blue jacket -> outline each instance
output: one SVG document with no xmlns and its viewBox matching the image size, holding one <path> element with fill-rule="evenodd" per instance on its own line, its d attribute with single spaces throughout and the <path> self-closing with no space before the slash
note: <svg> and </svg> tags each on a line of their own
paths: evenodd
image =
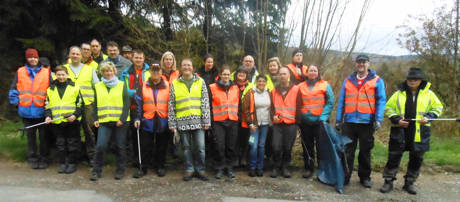
<svg viewBox="0 0 460 202">
<path fill-rule="evenodd" d="M 130 65 L 123 70 L 120 75 L 120 80 L 122 80 L 127 85 L 128 93 L 128 94 L 130 98 L 134 98 L 135 92 L 136 94 L 136 89 L 130 89 L 129 76 L 131 74 L 135 74 L 134 65 Z M 142 80 L 145 81 L 147 80 L 146 76 L 145 76 L 149 69 L 149 65 L 145 63 L 142 71 Z M 142 86 L 139 86 L 139 88 L 142 88 Z M 138 80 L 134 81 L 137 82 Z"/>
<path fill-rule="evenodd" d="M 38 107 L 33 104 L 32 105 L 27 107 L 23 106 L 18 106 L 19 102 L 19 93 L 17 89 L 17 84 L 18 78 L 17 73 L 15 77 L 13 80 L 11 87 L 9 91 L 9 99 L 10 103 L 18 108 L 18 113 L 20 117 L 25 118 L 42 118 L 44 117 L 44 113 L 45 107 Z M 40 71 L 43 67 L 41 66 L 34 68 L 29 67 L 27 64 L 25 66 L 29 72 L 29 76 L 33 82 L 36 73 Z M 52 81 L 51 74 L 49 79 L 50 83 Z"/>
<path fill-rule="evenodd" d="M 139 120 L 141 121 L 141 125 L 143 130 L 151 133 L 155 133 L 156 132 L 161 133 L 165 131 L 165 130 L 169 130 L 168 123 L 168 118 L 162 118 L 158 116 L 156 116 L 152 119 L 147 119 L 143 117 L 143 104 L 142 89 L 141 87 L 139 91 L 135 96 L 135 97 L 137 104 L 137 116 L 135 119 L 136 121 Z M 154 95 L 155 99 L 157 99 L 158 89 L 159 88 L 166 88 L 166 84 L 162 79 L 161 83 L 156 86 L 156 87 L 152 88 Z M 150 85 L 149 81 L 146 81 L 148 86 L 150 86 Z"/>
<path fill-rule="evenodd" d="M 376 106 L 376 110 L 374 114 L 365 113 L 361 113 L 357 111 L 350 113 L 344 113 L 345 105 L 345 85 L 348 79 L 357 87 L 358 87 L 356 75 L 357 75 L 357 72 L 353 72 L 348 78 L 344 80 L 340 93 L 338 100 L 337 112 L 336 117 L 336 123 L 348 122 L 349 123 L 362 123 L 367 124 L 371 123 L 375 121 L 382 122 L 384 117 L 384 113 L 386 101 L 386 97 L 385 86 L 383 79 L 379 78 L 376 83 L 375 91 Z M 369 69 L 368 72 L 369 72 L 363 84 L 368 81 L 375 78 L 377 75 L 374 70 Z"/>
<path fill-rule="evenodd" d="M 304 123 L 312 123 L 320 121 L 326 121 L 328 120 L 333 108 L 334 104 L 334 95 L 331 87 L 329 84 L 327 85 L 326 94 L 327 100 L 322 112 L 320 116 L 312 115 L 310 111 L 305 114 L 301 114 L 301 122 Z M 301 97 L 299 92 L 300 101 L 301 103 Z M 313 87 L 314 86 L 311 86 L 311 90 Z"/>
</svg>

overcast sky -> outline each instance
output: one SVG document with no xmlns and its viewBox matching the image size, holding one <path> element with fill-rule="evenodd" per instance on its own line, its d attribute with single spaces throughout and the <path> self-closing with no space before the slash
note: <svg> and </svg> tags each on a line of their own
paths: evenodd
<svg viewBox="0 0 460 202">
<path fill-rule="evenodd" d="M 403 29 L 396 27 L 404 24 L 408 24 L 412 26 L 419 26 L 416 21 L 410 19 L 408 15 L 417 16 L 423 14 L 431 16 L 435 8 L 445 5 L 452 7 L 454 1 L 450 0 L 371 0 L 371 3 L 362 25 L 360 37 L 355 51 L 389 55 L 402 55 L 411 54 L 405 49 L 400 47 L 397 42 L 398 34 L 403 32 Z M 342 37 L 345 38 L 352 33 L 358 19 L 363 2 L 363 0 L 351 0 L 343 20 Z M 300 26 L 302 9 L 304 0 L 291 0 L 291 5 L 289 9 L 287 18 L 298 22 L 297 28 L 293 35 L 293 46 L 298 46 L 300 39 Z M 336 43 L 332 49 L 340 49 L 340 44 Z"/>
</svg>

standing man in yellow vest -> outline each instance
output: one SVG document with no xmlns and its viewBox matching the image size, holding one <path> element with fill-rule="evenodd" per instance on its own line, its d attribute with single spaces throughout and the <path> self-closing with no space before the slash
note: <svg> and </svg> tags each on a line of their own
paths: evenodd
<svg viewBox="0 0 460 202">
<path fill-rule="evenodd" d="M 64 65 L 67 69 L 69 74 L 69 78 L 77 85 L 80 87 L 80 91 L 84 102 L 84 109 L 82 117 L 83 117 L 81 124 L 83 128 L 85 136 L 85 143 L 87 155 L 90 165 L 92 165 L 92 161 L 95 150 L 95 130 L 92 126 L 93 120 L 93 110 L 94 94 L 93 85 L 99 82 L 95 69 L 87 65 L 81 63 L 81 48 L 77 46 L 71 46 L 69 52 L 69 57 L 72 63 Z"/>
<path fill-rule="evenodd" d="M 393 188 L 393 182 L 396 178 L 402 156 L 405 151 L 409 151 L 409 161 L 407 171 L 405 177 L 405 183 L 402 189 L 411 194 L 417 194 L 414 183 L 419 175 L 425 152 L 429 151 L 431 131 L 430 128 L 431 124 L 428 119 L 436 118 L 440 116 L 443 109 L 443 105 L 435 94 L 430 89 L 431 83 L 426 80 L 421 68 L 410 68 L 405 82 L 398 85 L 398 90 L 390 98 L 386 104 L 386 113 L 392 124 L 390 135 L 388 160 L 384 170 L 383 175 L 385 182 L 380 191 L 384 193 L 390 192 Z M 409 119 L 418 119 L 416 122 Z"/>
<path fill-rule="evenodd" d="M 80 47 L 81 49 L 81 55 L 82 57 L 81 62 L 86 65 L 90 66 L 97 71 L 98 67 L 98 63 L 93 60 L 91 56 L 91 49 L 90 44 L 86 43 L 82 43 Z M 67 63 L 68 64 L 72 62 L 70 58 L 68 58 Z"/>
<path fill-rule="evenodd" d="M 168 119 L 169 127 L 171 131 L 180 135 L 183 147 L 186 168 L 183 180 L 186 181 L 190 181 L 195 171 L 197 173 L 194 175 L 203 181 L 207 181 L 208 179 L 205 175 L 205 156 L 204 131 L 209 129 L 211 125 L 210 110 L 208 94 L 205 81 L 193 73 L 193 66 L 191 58 L 184 58 L 181 63 L 181 76 L 172 82 L 170 89 L 170 94 L 168 112 Z M 194 146 L 193 151 L 189 150 L 192 144 Z M 194 158 L 192 154 L 198 154 Z"/>
</svg>

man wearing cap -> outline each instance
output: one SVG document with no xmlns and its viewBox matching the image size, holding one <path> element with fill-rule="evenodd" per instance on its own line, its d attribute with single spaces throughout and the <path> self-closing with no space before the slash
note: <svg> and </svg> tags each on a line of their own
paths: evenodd
<svg viewBox="0 0 460 202">
<path fill-rule="evenodd" d="M 404 190 L 411 194 L 417 194 L 414 183 L 418 176 L 423 160 L 424 153 L 428 151 L 430 146 L 430 127 L 431 123 L 427 120 L 439 117 L 442 113 L 443 105 L 435 94 L 430 89 L 431 83 L 426 80 L 422 70 L 419 68 L 411 67 L 406 77 L 406 80 L 398 85 L 398 90 L 391 96 L 386 105 L 386 114 L 392 124 L 390 135 L 388 160 L 383 173 L 383 177 L 386 181 L 380 190 L 383 194 L 389 192 L 393 189 L 393 181 L 396 180 L 396 175 L 399 169 L 400 162 L 404 151 L 409 151 L 409 161 L 405 178 Z M 417 121 L 413 121 L 410 119 L 417 119 Z"/>
<path fill-rule="evenodd" d="M 131 66 L 132 64 L 132 62 L 124 57 L 120 55 L 119 46 L 116 42 L 112 41 L 109 41 L 107 44 L 107 52 L 109 56 L 108 58 L 101 62 L 102 63 L 109 61 L 114 63 L 116 67 L 117 71 L 117 76 L 119 77 L 121 73 L 127 67 Z"/>
<path fill-rule="evenodd" d="M 108 56 L 104 54 L 101 50 L 102 48 L 101 43 L 96 39 L 92 39 L 90 43 L 91 49 L 91 55 L 94 61 L 98 63 L 98 64 L 102 62 L 104 60 L 108 58 Z"/>
<path fill-rule="evenodd" d="M 50 69 L 43 67 L 39 62 L 38 50 L 29 48 L 25 51 L 26 64 L 18 69 L 9 91 L 9 99 L 11 104 L 17 107 L 19 116 L 23 119 L 24 128 L 33 125 L 44 122 L 45 118 L 44 116 L 46 93 L 50 83 L 52 81 Z M 46 134 L 44 125 L 31 128 L 25 131 L 27 138 L 28 148 L 27 155 L 30 166 L 34 169 L 44 169 L 48 167 L 48 163 L 49 149 L 47 143 Z M 39 148 L 37 151 L 37 141 L 36 134 L 37 130 L 39 134 Z"/>
<path fill-rule="evenodd" d="M 303 65 L 303 50 L 299 49 L 295 49 L 292 54 L 292 63 L 286 65 L 290 71 L 291 77 L 290 75 L 290 80 L 292 83 L 297 85 L 298 84 L 305 80 L 304 77 L 308 68 L 307 66 Z"/>
<path fill-rule="evenodd" d="M 132 61 L 133 57 L 133 49 L 128 45 L 126 45 L 122 47 L 122 56 L 131 61 Z"/>
<path fill-rule="evenodd" d="M 371 172 L 371 151 L 374 145 L 374 139 L 373 135 L 376 130 L 380 128 L 383 120 L 386 100 L 385 85 L 383 79 L 378 76 L 375 71 L 369 68 L 370 63 L 368 55 L 357 55 L 355 62 L 356 71 L 346 78 L 341 89 L 338 101 L 336 120 L 336 129 L 342 130 L 342 134 L 349 137 L 353 142 L 347 145 L 345 153 L 347 162 L 345 180 L 344 185 L 348 184 L 353 170 L 355 151 L 359 141 L 359 149 L 358 164 L 359 162 L 358 174 L 361 185 L 367 188 L 372 188 L 370 176 Z"/>
</svg>

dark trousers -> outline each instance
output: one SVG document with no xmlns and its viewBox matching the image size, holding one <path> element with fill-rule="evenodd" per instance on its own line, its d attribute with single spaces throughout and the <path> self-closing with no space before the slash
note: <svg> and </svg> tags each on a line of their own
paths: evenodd
<svg viewBox="0 0 460 202">
<path fill-rule="evenodd" d="M 291 153 L 296 137 L 297 132 L 297 128 L 296 124 L 287 124 L 282 123 L 282 124 L 273 124 L 272 147 L 272 154 L 273 164 L 274 168 L 285 168 L 289 166 L 291 159 Z"/>
<path fill-rule="evenodd" d="M 57 161 L 60 165 L 66 163 L 66 159 L 69 164 L 76 164 L 80 154 L 80 136 L 79 129 L 80 125 L 78 120 L 71 123 L 65 122 L 58 124 L 53 124 L 52 127 L 53 132 L 56 136 L 56 142 L 57 154 L 56 152 Z"/>
<path fill-rule="evenodd" d="M 321 125 L 318 121 L 318 123 L 306 124 L 300 124 L 301 137 L 302 141 L 303 154 L 304 164 L 305 169 L 313 172 L 315 168 L 315 144 L 316 146 L 316 151 L 318 151 L 318 140 L 319 136 L 322 131 L 321 129 Z"/>
<path fill-rule="evenodd" d="M 217 121 L 213 123 L 212 128 L 217 152 L 216 163 L 216 169 L 224 169 L 222 168 L 232 169 L 234 163 L 236 159 L 236 143 L 238 135 L 238 122 L 234 121 Z"/>
<path fill-rule="evenodd" d="M 236 159 L 234 165 L 236 165 L 243 166 L 247 164 L 249 145 L 248 140 L 249 142 L 250 133 L 249 128 L 243 128 L 239 122 L 238 131 L 238 135 L 236 148 L 238 159 Z"/>
<path fill-rule="evenodd" d="M 345 123 L 343 126 L 343 135 L 349 137 L 352 141 L 351 143 L 347 144 L 345 150 L 348 169 L 349 172 L 346 175 L 346 180 L 350 179 L 353 169 L 355 153 L 359 141 L 359 150 L 358 161 L 359 165 L 358 170 L 358 175 L 362 180 L 366 179 L 370 179 L 371 169 L 371 151 L 374 146 L 374 139 L 373 135 L 374 131 L 372 124 Z"/>
<path fill-rule="evenodd" d="M 141 130 L 140 133 L 141 157 L 142 162 L 142 166 L 144 169 L 149 167 L 152 168 L 165 168 L 165 160 L 168 147 L 169 133 L 170 135 L 168 128 L 162 132 L 158 133 L 159 132 L 153 133 Z M 138 153 L 138 148 L 136 148 L 135 153 Z M 138 159 L 135 160 L 138 161 Z M 137 132 L 136 135 L 137 137 Z M 137 146 L 137 141 L 136 144 Z"/>
<path fill-rule="evenodd" d="M 112 135 L 115 140 L 116 145 L 117 149 L 116 156 L 116 172 L 122 172 L 125 170 L 126 148 L 126 140 L 127 132 L 129 125 L 125 124 L 119 127 L 115 126 L 115 123 L 101 123 L 98 132 L 98 136 L 96 148 L 96 152 L 94 156 L 94 171 L 100 173 L 102 172 L 102 168 L 104 164 L 105 153 L 108 147 Z"/>
<path fill-rule="evenodd" d="M 132 166 L 131 164 L 135 165 L 135 167 L 139 167 L 138 156 L 138 145 L 137 132 L 137 128 L 134 127 L 134 122 L 132 121 L 133 122 L 129 122 L 128 132 L 126 140 L 127 147 L 126 152 L 128 166 Z M 131 120 L 133 120 L 133 116 L 131 116 Z"/>
<path fill-rule="evenodd" d="M 424 152 L 422 151 L 410 151 L 409 154 L 409 161 L 407 171 L 405 177 L 406 181 L 411 182 L 413 183 L 418 177 L 420 172 L 420 168 L 422 164 L 423 160 Z M 383 173 L 383 177 L 387 180 L 396 180 L 396 175 L 398 171 L 400 166 L 400 162 L 404 151 L 390 151 L 388 156 L 388 160 Z"/>
<path fill-rule="evenodd" d="M 85 137 L 85 142 L 84 142 L 86 149 L 88 159 L 93 159 L 94 157 L 95 152 L 96 134 L 97 129 L 93 126 L 94 120 L 93 115 L 94 111 L 93 107 L 94 103 L 93 104 L 87 105 L 84 106 L 84 110 L 83 111 L 81 125 L 83 129 Z"/>
<path fill-rule="evenodd" d="M 41 125 L 36 127 L 28 129 L 25 131 L 27 136 L 28 146 L 28 151 L 27 153 L 29 162 L 34 162 L 43 161 L 48 162 L 49 152 L 49 148 L 47 142 L 47 135 L 45 131 L 45 125 Z M 44 118 L 23 118 L 23 123 L 25 128 L 26 127 L 43 122 L 44 122 Z M 39 143 L 39 147 L 37 150 L 37 132 L 38 130 L 40 145 Z"/>
</svg>

